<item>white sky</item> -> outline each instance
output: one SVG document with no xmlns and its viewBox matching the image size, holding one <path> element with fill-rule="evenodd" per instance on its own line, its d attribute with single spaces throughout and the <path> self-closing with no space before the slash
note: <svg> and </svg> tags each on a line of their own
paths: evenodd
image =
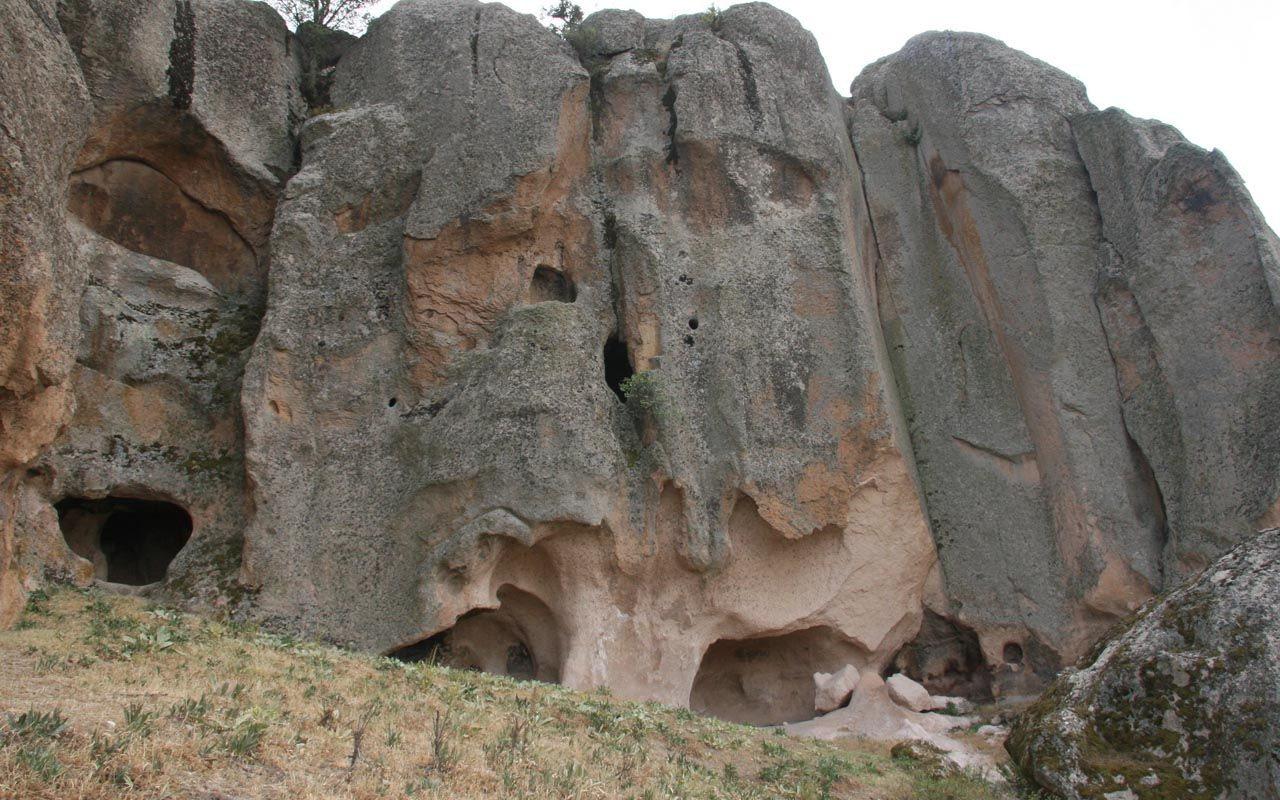
<svg viewBox="0 0 1280 800">
<path fill-rule="evenodd" d="M 1280 226 L 1280 157 L 1264 143 L 1280 133 L 1280 0 L 1079 0 L 1057 4 L 1022 0 L 872 0 L 865 2 L 824 2 L 820 0 L 773 0 L 773 4 L 796 17 L 817 39 L 838 90 L 847 96 L 850 82 L 866 64 L 897 50 L 914 34 L 938 28 L 986 33 L 1053 65 L 1083 81 L 1097 107 L 1117 106 L 1136 116 L 1159 119 L 1178 128 L 1192 143 L 1221 150 L 1243 177 L 1256 202 L 1273 227 Z M 653 19 L 703 11 L 708 7 L 697 0 L 579 0 L 586 14 L 605 8 L 632 8 Z M 538 15 L 552 0 L 505 0 L 508 7 Z M 395 0 L 381 0 L 373 8 L 375 15 L 389 8 Z"/>
</svg>

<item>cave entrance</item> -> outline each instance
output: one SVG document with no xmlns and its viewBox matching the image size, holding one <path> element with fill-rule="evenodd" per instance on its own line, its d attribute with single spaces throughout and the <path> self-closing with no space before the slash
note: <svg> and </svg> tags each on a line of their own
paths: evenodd
<svg viewBox="0 0 1280 800">
<path fill-rule="evenodd" d="M 821 626 L 782 635 L 738 640 L 720 639 L 707 649 L 694 681 L 689 701 L 690 708 L 700 713 L 733 722 L 760 725 L 770 725 L 807 720 L 816 717 L 814 672 L 836 672 L 848 664 L 860 666 L 866 662 L 866 652 L 843 639 L 833 628 Z"/>
<path fill-rule="evenodd" d="M 495 609 L 477 609 L 463 615 L 451 628 L 388 653 L 390 657 L 409 662 L 423 661 L 460 669 L 470 669 L 519 679 L 558 683 L 560 678 L 561 643 L 559 627 L 550 609 L 535 596 L 508 584 L 498 590 L 499 607 Z"/>
<path fill-rule="evenodd" d="M 621 402 L 626 403 L 626 397 L 622 387 L 623 383 L 635 373 L 630 358 L 626 344 L 615 333 L 609 337 L 604 346 L 603 355 L 606 382 Z"/>
<path fill-rule="evenodd" d="M 159 582 L 165 578 L 170 564 L 188 541 L 192 532 L 192 519 L 186 510 L 170 502 L 113 497 L 100 499 L 66 498 L 55 505 L 65 540 L 72 551 L 93 563 L 95 579 L 116 583 L 139 586 Z"/>
<path fill-rule="evenodd" d="M 931 694 L 964 697 L 980 703 L 992 701 L 992 673 L 984 657 L 976 632 L 972 629 L 926 609 L 921 628 L 916 638 L 902 648 L 895 657 L 888 673 L 900 672 L 923 685 Z"/>
</svg>

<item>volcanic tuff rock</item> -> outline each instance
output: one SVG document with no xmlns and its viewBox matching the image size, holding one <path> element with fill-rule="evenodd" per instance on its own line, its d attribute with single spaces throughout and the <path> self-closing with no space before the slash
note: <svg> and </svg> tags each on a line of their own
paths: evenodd
<svg viewBox="0 0 1280 800">
<path fill-rule="evenodd" d="M 526 15 L 469 0 L 403 0 L 356 42 L 293 37 L 266 5 L 235 0 L 65 0 L 0 0 L 5 26 L 5 178 L 3 313 L 20 324 L 0 334 L 4 546 L 0 622 L 44 572 L 142 585 L 171 600 L 229 607 L 273 625 L 412 659 L 436 651 L 455 664 L 680 703 L 743 722 L 799 721 L 814 716 L 815 672 L 901 670 L 938 695 L 1032 692 L 1115 621 L 1277 515 L 1277 244 L 1228 166 L 1164 126 L 1094 109 L 1070 77 L 981 35 L 928 33 L 863 72 L 846 101 L 833 90 L 812 36 L 764 3 L 655 22 L 632 12 L 600 11 L 564 41 Z"/>
<path fill-rule="evenodd" d="M 1078 670 L 1064 672 L 1037 703 L 1015 722 L 1006 745 L 1022 772 L 1066 799 L 1129 796 L 1144 798 L 1274 798 L 1278 787 L 1276 753 L 1280 748 L 1275 721 L 1280 717 L 1280 641 L 1276 612 L 1280 594 L 1280 529 L 1270 529 L 1243 543 L 1209 566 L 1196 580 L 1146 606 L 1130 626 L 1099 644 Z"/>
</svg>

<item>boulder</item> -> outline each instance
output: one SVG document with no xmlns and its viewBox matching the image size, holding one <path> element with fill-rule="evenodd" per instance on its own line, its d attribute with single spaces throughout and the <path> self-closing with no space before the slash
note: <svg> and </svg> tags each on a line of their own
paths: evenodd
<svg viewBox="0 0 1280 800">
<path fill-rule="evenodd" d="M 846 704 L 859 682 L 859 672 L 855 666 L 848 665 L 834 673 L 815 673 L 813 677 L 815 686 L 815 711 L 822 715 Z"/>
<path fill-rule="evenodd" d="M 924 712 L 933 710 L 936 706 L 935 700 L 922 685 L 900 673 L 890 676 L 885 682 L 889 695 L 895 703 L 916 712 Z"/>
<path fill-rule="evenodd" d="M 1014 720 L 1006 746 L 1022 774 L 1057 795 L 1071 799 L 1115 796 L 1243 799 L 1275 796 L 1280 789 L 1274 755 L 1280 747 L 1280 637 L 1275 610 L 1280 602 L 1280 529 L 1269 529 L 1232 549 L 1191 582 L 1149 603 L 1127 627 L 1104 640 L 1075 668 L 1062 673 L 1034 706 Z"/>
</svg>

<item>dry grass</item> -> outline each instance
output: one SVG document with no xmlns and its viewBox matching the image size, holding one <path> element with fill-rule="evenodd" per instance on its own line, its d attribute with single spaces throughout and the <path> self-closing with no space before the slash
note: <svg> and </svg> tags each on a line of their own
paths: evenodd
<svg viewBox="0 0 1280 800">
<path fill-rule="evenodd" d="M 887 757 L 882 747 L 836 746 L 695 716 L 685 709 L 614 701 L 609 696 L 364 655 L 144 606 L 136 600 L 68 589 L 34 595 L 18 628 L 0 635 L 0 798 L 372 798 L 952 798 L 956 800 L 1013 797 L 967 776 L 938 780 Z"/>
</svg>

